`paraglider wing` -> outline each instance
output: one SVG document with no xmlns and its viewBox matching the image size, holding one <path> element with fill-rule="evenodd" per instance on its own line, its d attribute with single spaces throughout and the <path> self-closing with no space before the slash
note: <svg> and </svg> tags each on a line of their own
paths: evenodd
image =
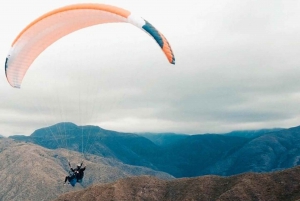
<svg viewBox="0 0 300 201">
<path fill-rule="evenodd" d="M 165 54 L 169 62 L 173 64 L 175 63 L 174 55 L 170 46 L 166 38 L 155 28 L 148 22 L 141 18 L 124 9 L 108 5 L 100 4 L 76 4 L 60 8 L 52 11 L 40 17 L 28 25 L 17 37 L 12 44 L 10 51 L 6 59 L 5 66 L 5 71 L 7 79 L 11 86 L 16 88 L 20 88 L 24 75 L 25 77 L 26 72 L 32 63 L 40 53 L 53 43 L 62 37 L 67 35 L 77 30 L 94 25 L 106 23 L 123 22 L 132 24 L 142 29 L 154 38 Z"/>
</svg>

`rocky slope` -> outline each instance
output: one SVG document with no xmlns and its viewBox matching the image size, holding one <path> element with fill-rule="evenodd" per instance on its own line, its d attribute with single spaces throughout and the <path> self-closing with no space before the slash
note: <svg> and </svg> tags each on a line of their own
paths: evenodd
<svg viewBox="0 0 300 201">
<path fill-rule="evenodd" d="M 100 201 L 104 200 L 125 201 L 143 201 L 147 200 L 152 201 L 202 201 L 274 201 L 293 201 L 300 200 L 300 167 L 295 168 L 277 172 L 261 174 L 257 173 L 248 173 L 229 177 L 211 176 L 206 176 L 194 178 L 186 178 L 167 181 L 147 176 L 126 178 L 110 184 L 102 184 L 94 185 L 86 189 L 65 194 L 54 201 Z"/>
</svg>

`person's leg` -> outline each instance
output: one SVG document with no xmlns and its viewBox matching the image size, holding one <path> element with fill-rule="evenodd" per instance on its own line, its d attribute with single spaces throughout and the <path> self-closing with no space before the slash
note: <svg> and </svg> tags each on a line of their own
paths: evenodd
<svg viewBox="0 0 300 201">
<path fill-rule="evenodd" d="M 69 179 L 71 177 L 67 176 L 65 178 L 64 184 L 66 184 L 66 183 Z"/>
</svg>

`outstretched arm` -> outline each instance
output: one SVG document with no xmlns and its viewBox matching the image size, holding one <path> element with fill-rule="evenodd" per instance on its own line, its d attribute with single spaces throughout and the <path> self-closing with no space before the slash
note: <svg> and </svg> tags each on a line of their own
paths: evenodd
<svg viewBox="0 0 300 201">
<path fill-rule="evenodd" d="M 75 171 L 71 166 L 70 162 L 68 160 L 68 164 L 71 171 L 74 172 Z"/>
</svg>

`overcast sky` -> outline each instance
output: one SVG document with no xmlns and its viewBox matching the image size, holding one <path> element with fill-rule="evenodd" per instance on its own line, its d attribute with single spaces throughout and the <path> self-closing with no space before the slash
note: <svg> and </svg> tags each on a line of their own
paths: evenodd
<svg viewBox="0 0 300 201">
<path fill-rule="evenodd" d="M 300 11 L 300 1 L 257 0 L 188 0 L 184 1 L 122 0 L 85 1 L 61 0 L 44 1 L 28 0 L 12 0 L 2 2 L 0 8 L 1 22 L 0 53 L 3 63 L 0 74 L 0 134 L 7 136 L 14 134 L 30 134 L 36 129 L 64 121 L 73 122 L 79 125 L 90 124 L 113 130 L 129 132 L 172 132 L 192 134 L 209 133 L 221 133 L 237 130 L 296 126 L 300 124 Z M 109 24 L 90 27 L 71 34 L 61 39 L 44 51 L 31 66 L 23 81 L 21 89 L 14 89 L 5 81 L 4 62 L 12 42 L 21 30 L 32 21 L 46 12 L 69 4 L 90 2 L 109 4 L 124 8 L 146 19 L 165 35 L 169 41 L 175 54 L 176 65 L 169 64 L 163 53 L 151 37 L 130 24 Z"/>
</svg>

